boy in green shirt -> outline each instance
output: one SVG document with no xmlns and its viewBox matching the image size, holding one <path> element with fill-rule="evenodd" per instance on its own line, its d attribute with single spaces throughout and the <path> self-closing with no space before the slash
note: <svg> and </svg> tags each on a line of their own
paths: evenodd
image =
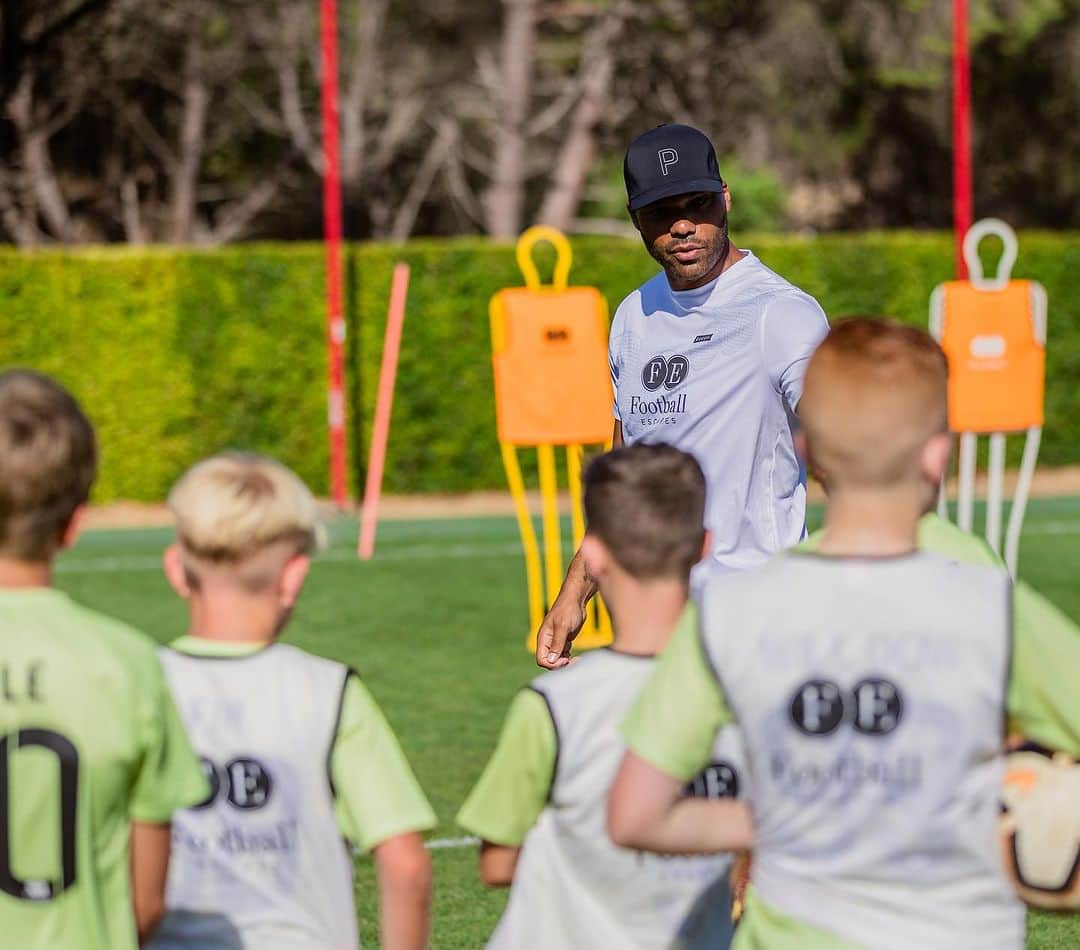
<svg viewBox="0 0 1080 950">
<path fill-rule="evenodd" d="M 829 480 L 829 504 L 818 554 L 795 550 L 740 578 L 714 580 L 705 590 L 699 631 L 680 630 L 623 725 L 630 750 L 609 797 L 609 827 L 616 842 L 653 850 L 711 850 L 725 838 L 725 816 L 688 813 L 676 794 L 680 777 L 692 773 L 719 726 L 738 720 L 749 748 L 756 841 L 752 885 L 736 946 L 782 948 L 1023 945 L 1023 910 L 1003 874 L 995 834 L 1006 710 L 1021 733 L 1033 741 L 1074 754 L 1080 751 L 1080 702 L 1075 691 L 1080 645 L 1044 602 L 1028 601 L 1029 628 L 1013 631 L 1012 587 L 1004 572 L 918 552 L 918 524 L 948 460 L 944 356 L 925 334 L 884 321 L 854 320 L 838 324 L 810 362 L 801 410 L 811 461 Z"/>
<path fill-rule="evenodd" d="M 565 668 L 545 673 L 515 697 L 494 754 L 458 816 L 459 824 L 481 838 L 480 875 L 487 884 L 512 886 L 507 908 L 487 946 L 492 950 L 540 947 L 550 950 L 596 947 L 647 950 L 727 947 L 732 928 L 726 876 L 730 860 L 720 855 L 664 859 L 613 846 L 604 830 L 605 795 L 626 747 L 618 732 L 619 722 L 654 667 L 655 658 L 678 623 L 692 622 L 692 611 L 686 609 L 689 573 L 704 551 L 705 482 L 694 458 L 666 444 L 635 444 L 595 458 L 584 476 L 584 503 L 587 531 L 580 550 L 612 613 L 615 638 L 610 648 L 592 651 Z M 722 730 L 681 792 L 692 802 L 718 805 L 749 819 L 745 805 L 734 799 L 746 781 L 742 748 L 737 729 Z M 732 848 L 747 843 L 735 835 Z"/>
<path fill-rule="evenodd" d="M 212 783 L 211 796 L 175 817 L 167 895 L 168 913 L 153 942 L 154 950 L 188 947 L 212 950 L 236 946 L 299 950 L 358 946 L 352 858 L 345 841 L 373 852 L 378 877 L 382 946 L 388 950 L 422 950 L 428 936 L 432 870 L 422 835 L 436 820 L 388 723 L 361 679 L 349 667 L 277 641 L 299 598 L 322 531 L 313 497 L 296 474 L 273 460 L 256 455 L 225 453 L 196 464 L 175 486 L 168 499 L 177 524 L 177 540 L 165 553 L 166 578 L 190 608 L 189 632 L 163 651 L 162 660 L 180 712 Z"/>
<path fill-rule="evenodd" d="M 75 400 L 51 379 L 23 369 L 0 374 L 0 759 L 0 935 L 4 945 L 27 950 L 63 947 L 67 950 L 131 950 L 152 931 L 164 908 L 164 885 L 169 852 L 169 825 L 173 812 L 205 798 L 208 786 L 175 710 L 151 640 L 120 623 L 77 605 L 52 587 L 52 562 L 58 550 L 72 545 L 97 467 L 94 432 Z"/>
</svg>

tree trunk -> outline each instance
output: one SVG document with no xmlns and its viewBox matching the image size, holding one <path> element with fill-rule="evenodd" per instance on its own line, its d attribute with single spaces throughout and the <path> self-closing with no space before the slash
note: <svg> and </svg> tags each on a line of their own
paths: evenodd
<svg viewBox="0 0 1080 950">
<path fill-rule="evenodd" d="M 495 137 L 493 181 L 485 197 L 487 230 L 491 236 L 504 239 L 516 237 L 522 228 L 526 172 L 526 125 L 531 99 L 531 82 L 535 45 L 536 21 L 535 0 L 503 0 L 505 15 L 502 36 L 500 66 L 502 86 L 499 92 Z"/>
<path fill-rule="evenodd" d="M 53 237 L 62 242 L 68 242 L 72 235 L 72 223 L 67 204 L 56 176 L 49 149 L 49 132 L 45 123 L 35 121 L 33 94 L 34 74 L 28 69 L 20 79 L 17 89 L 9 101 L 9 111 L 19 139 L 19 150 L 23 173 L 36 205 Z"/>
<path fill-rule="evenodd" d="M 372 88 L 381 68 L 380 40 L 389 0 L 357 0 L 354 15 L 356 19 L 355 46 L 342 105 L 341 127 L 342 179 L 347 186 L 358 186 L 364 171 L 367 107 Z"/>
<path fill-rule="evenodd" d="M 124 231 L 127 242 L 132 245 L 142 245 L 148 243 L 148 236 L 142 218 L 137 182 L 134 174 L 127 174 L 120 187 L 121 208 Z"/>
<path fill-rule="evenodd" d="M 559 153 L 552 176 L 552 182 L 546 193 L 537 218 L 538 222 L 565 232 L 571 230 L 576 218 L 595 152 L 595 129 L 609 103 L 614 69 L 614 46 L 622 23 L 614 19 L 603 22 L 584 45 L 582 56 L 582 93 L 571 115 L 570 127 Z"/>
<path fill-rule="evenodd" d="M 206 119 L 209 101 L 209 92 L 202 70 L 202 53 L 196 40 L 189 39 L 185 54 L 182 101 L 183 105 L 178 156 L 172 174 L 170 204 L 170 239 L 174 244 L 190 243 L 193 237 L 196 206 L 196 192 L 205 146 Z"/>
</svg>

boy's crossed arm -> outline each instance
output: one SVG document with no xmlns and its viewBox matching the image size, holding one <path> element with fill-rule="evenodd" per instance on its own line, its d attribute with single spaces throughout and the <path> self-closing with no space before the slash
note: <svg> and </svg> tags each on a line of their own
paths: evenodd
<svg viewBox="0 0 1080 950">
<path fill-rule="evenodd" d="M 747 803 L 730 799 L 710 800 L 684 796 L 685 784 L 707 765 L 718 729 L 734 720 L 716 680 L 709 669 L 695 624 L 682 624 L 663 653 L 654 672 L 622 725 L 629 748 L 608 797 L 608 830 L 612 841 L 621 846 L 662 853 L 708 853 L 749 849 L 753 843 L 752 815 Z"/>
<path fill-rule="evenodd" d="M 659 769 L 630 750 L 623 761 L 609 795 L 608 808 L 608 831 L 613 842 L 619 846 L 666 854 L 702 854 L 749 849 L 753 843 L 753 827 L 750 809 L 745 802 L 732 799 L 707 799 L 684 796 L 685 782 Z"/>
</svg>

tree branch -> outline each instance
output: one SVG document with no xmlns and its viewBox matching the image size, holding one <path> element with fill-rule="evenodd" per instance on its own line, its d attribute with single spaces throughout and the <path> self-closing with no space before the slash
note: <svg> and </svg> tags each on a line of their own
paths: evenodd
<svg viewBox="0 0 1080 950">
<path fill-rule="evenodd" d="M 248 191 L 243 198 L 226 206 L 222 211 L 214 226 L 208 233 L 206 242 L 213 247 L 236 239 L 242 236 L 253 219 L 267 207 L 276 196 L 280 187 L 280 178 L 276 176 L 261 181 Z"/>
<path fill-rule="evenodd" d="M 395 216 L 390 235 L 391 240 L 398 242 L 405 241 L 411 233 L 424 200 L 457 135 L 457 127 L 451 119 L 445 117 L 439 121 L 436 135 L 430 145 Z"/>
</svg>

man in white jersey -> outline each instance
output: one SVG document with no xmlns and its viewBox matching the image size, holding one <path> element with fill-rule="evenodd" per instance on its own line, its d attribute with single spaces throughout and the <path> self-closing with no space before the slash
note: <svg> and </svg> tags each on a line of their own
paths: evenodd
<svg viewBox="0 0 1080 950">
<path fill-rule="evenodd" d="M 182 717 L 212 787 L 204 802 L 176 815 L 166 898 L 167 915 L 153 942 L 154 950 L 246 948 L 252 950 L 336 950 L 358 946 L 352 860 L 346 841 L 373 852 L 379 882 L 382 947 L 397 950 L 420 950 L 426 945 L 432 872 L 421 833 L 434 826 L 434 816 L 377 704 L 358 677 L 345 666 L 276 641 L 300 594 L 320 532 L 314 499 L 296 474 L 268 458 L 230 453 L 200 462 L 175 485 L 168 501 L 177 521 L 177 542 L 165 552 L 166 578 L 190 606 L 190 632 L 162 651 L 162 662 Z"/>
<path fill-rule="evenodd" d="M 628 148 L 624 167 L 629 213 L 647 249 L 664 270 L 628 296 L 618 307 L 611 326 L 609 349 L 612 382 L 615 395 L 613 445 L 664 442 L 695 455 L 705 474 L 709 492 L 705 523 L 713 538 L 710 571 L 736 571 L 759 565 L 775 552 L 796 543 L 804 534 L 805 480 L 792 440 L 806 362 L 828 329 L 825 313 L 814 299 L 765 266 L 751 251 L 737 249 L 728 236 L 729 192 L 720 175 L 713 146 L 702 132 L 684 125 L 662 125 L 639 136 Z M 570 644 L 585 619 L 585 606 L 597 589 L 580 555 L 572 561 L 564 584 L 539 630 L 536 657 L 541 667 L 556 668 L 569 662 Z"/>
<path fill-rule="evenodd" d="M 489 885 L 512 885 L 508 906 L 488 946 L 508 950 L 594 948 L 723 948 L 729 944 L 732 928 L 726 857 L 662 858 L 615 847 L 603 827 L 606 794 L 625 749 L 618 731 L 620 721 L 651 672 L 655 658 L 677 624 L 696 625 L 696 612 L 686 604 L 690 567 L 703 555 L 705 492 L 704 474 L 691 456 L 665 445 L 634 445 L 598 457 L 589 467 L 584 478 L 584 505 L 588 526 L 581 550 L 612 612 L 616 640 L 610 648 L 591 652 L 567 669 L 544 673 L 514 699 L 495 752 L 458 817 L 461 826 L 481 837 L 480 874 Z M 735 799 L 744 780 L 743 755 L 737 729 L 721 731 L 701 771 L 687 783 L 682 793 L 702 800 L 726 798 L 731 808 L 746 811 Z"/>
<path fill-rule="evenodd" d="M 711 577 L 702 600 L 700 630 L 677 634 L 622 727 L 630 749 L 609 796 L 608 824 L 614 841 L 651 850 L 695 851 L 726 847 L 731 816 L 685 810 L 677 795 L 681 775 L 692 774 L 719 728 L 737 720 L 750 753 L 751 803 L 756 829 L 751 885 L 736 947 L 778 950 L 841 948 L 1022 948 L 1025 913 L 1003 872 L 997 835 L 1006 713 L 1023 736 L 1074 755 L 1080 750 L 1080 706 L 1074 693 L 1080 658 L 1065 627 L 1050 661 L 1070 668 L 1065 676 L 1041 677 L 1019 626 L 1014 629 L 1011 582 L 1003 569 L 965 564 L 918 548 L 918 522 L 948 462 L 945 356 L 926 333 L 885 321 L 858 319 L 838 324 L 810 361 L 802 406 L 809 462 L 829 483 L 826 525 L 815 552 L 794 550 L 739 578 Z"/>
</svg>

